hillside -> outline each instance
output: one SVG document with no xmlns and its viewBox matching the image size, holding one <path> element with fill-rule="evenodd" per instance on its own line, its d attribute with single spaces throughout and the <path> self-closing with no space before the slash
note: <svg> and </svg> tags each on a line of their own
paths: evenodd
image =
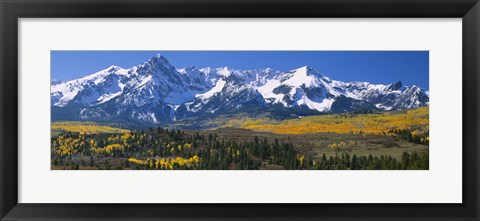
<svg viewBox="0 0 480 221">
<path fill-rule="evenodd" d="M 348 114 L 350 113 L 310 116 L 296 119 L 292 119 L 280 121 L 276 121 L 268 118 L 252 119 L 234 119 L 229 121 L 224 127 L 234 127 L 259 131 L 271 132 L 281 134 L 296 134 L 319 133 L 337 133 L 341 134 L 350 133 L 361 133 L 378 134 L 387 133 L 391 130 L 409 130 L 428 131 L 429 121 L 429 107 L 423 107 L 415 109 L 391 112 L 372 114 Z"/>
<path fill-rule="evenodd" d="M 51 124 L 51 128 L 52 136 L 56 134 L 59 134 L 67 132 L 73 132 L 90 134 L 113 133 L 126 133 L 130 131 L 128 130 L 105 125 L 101 125 L 91 122 L 52 122 Z"/>
</svg>

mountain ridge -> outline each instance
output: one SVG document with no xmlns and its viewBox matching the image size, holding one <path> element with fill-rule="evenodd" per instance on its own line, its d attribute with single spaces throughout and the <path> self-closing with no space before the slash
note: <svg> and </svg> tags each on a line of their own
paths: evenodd
<svg viewBox="0 0 480 221">
<path fill-rule="evenodd" d="M 333 80 L 309 66 L 305 66 L 285 72 L 275 70 L 271 68 L 238 70 L 227 67 L 213 68 L 209 67 L 199 68 L 192 66 L 177 69 L 163 56 L 159 54 L 143 63 L 127 69 L 113 65 L 105 69 L 83 77 L 65 82 L 52 81 L 51 90 L 52 121 L 66 120 L 117 121 L 156 124 L 173 122 L 179 119 L 210 117 L 223 114 L 246 113 L 258 114 L 267 112 L 275 117 L 286 118 L 303 114 L 337 113 L 366 110 L 390 111 L 429 106 L 429 92 L 415 85 L 406 86 L 400 81 L 387 85 L 364 82 L 346 82 Z"/>
</svg>

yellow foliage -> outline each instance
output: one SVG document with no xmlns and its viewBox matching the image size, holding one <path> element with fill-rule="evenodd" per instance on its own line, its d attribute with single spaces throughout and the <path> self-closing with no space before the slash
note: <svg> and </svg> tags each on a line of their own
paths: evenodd
<svg viewBox="0 0 480 221">
<path fill-rule="evenodd" d="M 421 138 L 421 142 L 424 143 L 429 142 L 429 137 L 428 136 L 424 138 Z"/>
<path fill-rule="evenodd" d="M 127 133 L 130 131 L 129 130 L 102 125 L 99 125 L 95 123 L 91 122 L 78 122 L 73 121 L 69 122 L 52 122 L 51 125 L 51 129 L 52 133 L 65 132 L 65 131 L 74 132 L 90 134 L 107 133 Z"/>
<path fill-rule="evenodd" d="M 300 134 L 325 132 L 340 133 L 360 133 L 379 134 L 386 133 L 392 129 L 407 129 L 416 126 L 428 127 L 429 121 L 429 111 L 428 107 L 414 109 L 405 111 L 380 113 L 378 114 L 359 114 L 352 117 L 343 117 L 339 114 L 335 114 L 304 117 L 300 119 L 291 119 L 280 121 L 276 121 L 268 119 L 236 119 L 226 125 L 241 125 L 238 127 L 257 131 L 264 131 L 282 134 Z"/>
<path fill-rule="evenodd" d="M 52 150 L 53 153 L 63 156 L 70 156 L 74 154 L 78 153 L 78 149 L 84 145 L 86 144 L 83 141 L 83 136 L 81 136 L 77 139 L 74 139 L 70 137 L 59 136 L 53 143 Z"/>
<path fill-rule="evenodd" d="M 177 158 L 161 158 L 155 162 L 155 168 L 160 169 L 165 169 L 169 170 L 173 169 L 173 165 L 176 164 L 177 164 L 182 167 L 185 166 L 198 166 L 198 165 L 200 162 L 200 157 L 199 157 L 196 155 L 193 156 L 189 158 L 175 157 Z"/>
<path fill-rule="evenodd" d="M 300 158 L 297 154 L 297 159 L 299 160 L 301 165 L 303 165 L 304 159 L 305 161 L 305 157 L 303 154 Z"/>
<path fill-rule="evenodd" d="M 119 150 L 123 151 L 125 148 L 124 146 L 120 144 L 115 143 L 113 144 L 107 145 L 104 149 L 107 154 L 109 154 L 114 150 Z"/>
<path fill-rule="evenodd" d="M 353 147 L 357 144 L 353 141 L 351 141 L 347 143 L 343 141 L 342 141 L 338 143 L 333 143 L 329 145 L 329 147 L 336 151 L 342 150 L 354 148 Z"/>
<path fill-rule="evenodd" d="M 130 133 L 126 133 L 122 135 L 121 138 L 123 140 L 128 140 L 132 138 L 132 135 Z"/>
<path fill-rule="evenodd" d="M 147 164 L 145 163 L 147 162 L 139 159 L 134 158 L 130 158 L 127 160 L 131 163 L 139 164 L 143 165 Z"/>
</svg>

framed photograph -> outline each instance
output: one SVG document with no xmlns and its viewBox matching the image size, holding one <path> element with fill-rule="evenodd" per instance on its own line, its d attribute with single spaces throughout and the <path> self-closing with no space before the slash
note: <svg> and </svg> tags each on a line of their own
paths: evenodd
<svg viewBox="0 0 480 221">
<path fill-rule="evenodd" d="M 274 219 L 343 220 L 387 219 L 392 220 L 479 220 L 479 144 L 478 140 L 479 52 L 480 5 L 477 0 L 455 1 L 434 0 L 394 1 L 338 1 L 324 0 L 302 1 L 162 1 L 100 1 L 78 0 L 2 1 L 0 78 L 1 220 L 101 220 L 105 219 L 152 220 L 270 220 Z"/>
</svg>

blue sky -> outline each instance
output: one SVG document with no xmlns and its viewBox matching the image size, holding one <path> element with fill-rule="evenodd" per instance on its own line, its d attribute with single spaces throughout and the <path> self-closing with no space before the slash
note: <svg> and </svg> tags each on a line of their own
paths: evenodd
<svg viewBox="0 0 480 221">
<path fill-rule="evenodd" d="M 332 79 L 344 81 L 363 81 L 386 84 L 402 81 L 406 85 L 418 85 L 428 90 L 429 72 L 429 51 L 424 51 L 51 51 L 51 71 L 52 79 L 66 81 L 84 76 L 106 68 L 111 65 L 115 65 L 127 68 L 140 64 L 159 53 L 166 57 L 176 68 L 191 66 L 202 67 L 222 67 L 226 66 L 236 69 L 249 69 L 270 67 L 282 71 L 287 71 L 308 65 Z"/>
</svg>

